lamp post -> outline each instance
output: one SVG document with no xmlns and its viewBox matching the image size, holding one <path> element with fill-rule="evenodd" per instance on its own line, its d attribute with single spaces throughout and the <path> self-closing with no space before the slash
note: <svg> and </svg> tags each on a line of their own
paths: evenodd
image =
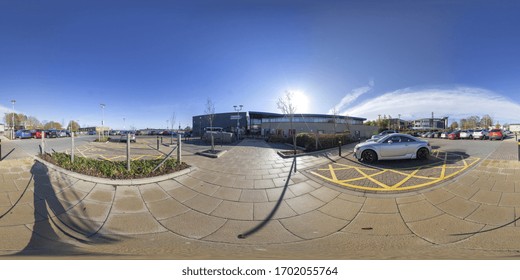
<svg viewBox="0 0 520 280">
<path fill-rule="evenodd" d="M 400 126 L 400 122 L 401 114 L 398 114 L 398 131 L 402 130 L 401 129 Z"/>
<path fill-rule="evenodd" d="M 126 118 L 123 118 L 123 122 L 124 122 L 123 126 L 123 130 L 126 130 L 126 126 L 125 128 L 126 124 Z"/>
<path fill-rule="evenodd" d="M 101 128 L 100 139 L 101 141 L 101 134 L 102 132 L 104 138 L 104 109 L 106 105 L 104 104 L 100 104 L 100 105 L 102 112 L 102 120 L 101 124 L 102 124 Z"/>
<path fill-rule="evenodd" d="M 15 137 L 15 122 L 14 113 L 15 109 L 14 111 L 14 106 L 16 102 L 17 101 L 13 99 L 12 101 L 11 99 L 12 107 L 13 108 L 12 111 L 13 111 L 12 114 L 12 138 L 10 139 L 14 139 Z"/>
<path fill-rule="evenodd" d="M 240 117 L 239 112 L 242 110 L 243 106 L 244 105 L 233 105 L 234 109 L 237 113 L 237 125 L 236 129 L 237 127 L 236 133 L 237 131 L 237 142 L 239 139 L 239 123 Z"/>
</svg>

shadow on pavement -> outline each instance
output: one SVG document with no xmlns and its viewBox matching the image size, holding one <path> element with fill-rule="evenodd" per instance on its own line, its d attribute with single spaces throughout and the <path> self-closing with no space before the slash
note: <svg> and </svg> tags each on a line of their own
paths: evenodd
<svg viewBox="0 0 520 280">
<path fill-rule="evenodd" d="M 13 255 L 24 256 L 56 256 L 79 255 L 100 255 L 83 251 L 80 245 L 91 245 L 117 242 L 118 240 L 103 235 L 98 232 L 104 223 L 89 221 L 85 217 L 80 217 L 81 213 L 70 213 L 73 212 L 79 212 L 70 209 L 84 209 L 81 201 L 76 205 L 65 206 L 67 203 L 60 200 L 57 195 L 49 177 L 47 167 L 41 163 L 37 162 L 31 167 L 31 172 L 34 183 L 34 223 L 30 240 L 24 249 Z M 74 199 L 79 199 L 76 194 Z"/>
</svg>

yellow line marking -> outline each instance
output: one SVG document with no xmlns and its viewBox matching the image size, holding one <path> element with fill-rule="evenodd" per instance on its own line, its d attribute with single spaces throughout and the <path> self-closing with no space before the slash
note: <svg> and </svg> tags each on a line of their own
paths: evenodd
<svg viewBox="0 0 520 280">
<path fill-rule="evenodd" d="M 334 181 L 338 181 L 337 177 L 334 171 L 334 167 L 333 169 L 332 164 L 329 164 L 329 169 L 331 176 Z"/>
<path fill-rule="evenodd" d="M 387 185 L 378 181 L 373 178 L 369 176 L 365 173 L 357 168 L 355 168 L 356 170 L 357 171 L 363 176 L 367 179 L 380 186 L 384 188 L 389 188 L 391 187 Z"/>
<path fill-rule="evenodd" d="M 453 177 L 459 174 L 477 163 L 481 158 L 476 158 L 466 161 L 461 155 L 461 159 L 464 165 L 452 166 L 447 166 L 448 154 L 445 152 L 442 166 L 432 166 L 440 163 L 434 163 L 422 166 L 416 169 L 410 174 L 396 170 L 384 169 L 373 174 L 369 175 L 361 170 L 376 170 L 371 168 L 364 168 L 335 163 L 334 165 L 343 167 L 334 168 L 333 164 L 329 164 L 328 169 L 317 169 L 317 171 L 329 171 L 331 175 L 330 178 L 311 171 L 311 173 L 323 179 L 337 184 L 343 186 L 361 190 L 380 191 L 384 192 L 391 191 L 402 191 L 420 188 L 434 184 Z M 388 171 L 405 176 L 405 178 L 393 186 L 389 186 L 373 178 Z M 362 176 L 343 180 L 338 179 L 335 171 L 340 170 L 347 170 L 350 169 L 354 169 Z M 439 177 L 429 177 L 417 175 L 418 172 L 429 166 L 435 169 L 441 169 Z M 361 186 L 348 183 L 350 182 L 359 181 L 366 179 L 370 181 L 381 187 L 382 188 Z M 428 181 L 424 183 L 401 187 L 412 178 L 423 179 Z M 452 170 L 456 170 L 453 173 L 446 175 L 447 169 Z"/>
<path fill-rule="evenodd" d="M 395 189 L 399 187 L 405 183 L 413 177 L 414 177 L 414 175 L 422 168 L 420 168 L 410 174 L 402 180 L 399 182 L 395 184 L 390 188 Z"/>
</svg>

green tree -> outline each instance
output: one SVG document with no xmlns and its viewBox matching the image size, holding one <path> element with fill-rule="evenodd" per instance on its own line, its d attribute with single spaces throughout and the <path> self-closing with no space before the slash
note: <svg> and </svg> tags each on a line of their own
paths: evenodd
<svg viewBox="0 0 520 280">
<path fill-rule="evenodd" d="M 44 125 L 44 129 L 46 130 L 53 129 L 61 130 L 62 129 L 62 125 L 58 122 L 51 121 L 49 122 Z"/>
<path fill-rule="evenodd" d="M 69 129 L 73 132 L 75 132 L 79 131 L 80 127 L 80 125 L 75 121 L 70 121 L 67 126 L 67 129 Z"/>
<path fill-rule="evenodd" d="M 6 113 L 4 117 L 6 127 L 10 127 L 9 128 L 13 126 L 13 116 L 14 118 L 14 125 L 17 129 L 22 126 L 24 126 L 25 122 L 27 118 L 24 114 L 10 113 Z"/>
<path fill-rule="evenodd" d="M 453 124 L 450 125 L 450 129 L 454 130 L 458 128 L 459 126 L 458 122 L 455 121 L 451 123 Z"/>
</svg>

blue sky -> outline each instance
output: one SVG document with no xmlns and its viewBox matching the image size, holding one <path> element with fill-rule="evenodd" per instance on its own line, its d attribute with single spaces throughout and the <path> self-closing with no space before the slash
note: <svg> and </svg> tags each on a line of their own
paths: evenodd
<svg viewBox="0 0 520 280">
<path fill-rule="evenodd" d="M 207 98 L 212 98 L 217 113 L 233 111 L 233 105 L 242 104 L 245 110 L 278 112 L 275 101 L 287 91 L 298 93 L 297 111 L 304 113 L 328 113 L 333 107 L 345 114 L 374 119 L 380 114 L 412 119 L 432 116 L 448 116 L 453 120 L 466 116 L 489 114 L 499 122 L 520 123 L 520 79 L 520 30 L 520 1 L 301 1 L 236 0 L 232 1 L 65 1 L 12 1 L 0 0 L 0 114 L 11 110 L 11 100 L 16 99 L 15 110 L 42 120 L 64 122 L 78 119 L 81 125 L 100 125 L 102 116 L 100 102 L 105 104 L 105 123 L 112 127 L 165 127 L 175 112 L 175 127 L 191 125 L 191 116 L 203 114 Z"/>
</svg>

